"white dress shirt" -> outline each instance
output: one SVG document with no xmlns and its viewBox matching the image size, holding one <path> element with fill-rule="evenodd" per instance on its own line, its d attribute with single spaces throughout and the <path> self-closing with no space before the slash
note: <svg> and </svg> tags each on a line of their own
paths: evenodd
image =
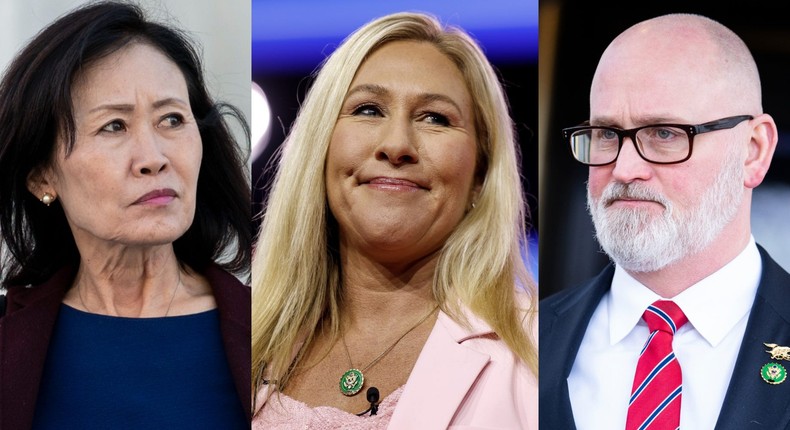
<svg viewBox="0 0 790 430">
<path fill-rule="evenodd" d="M 729 384 L 761 275 L 762 263 L 758 250 L 752 237 L 745 249 L 727 265 L 671 299 L 680 307 L 689 320 L 674 336 L 673 348 L 682 371 L 681 429 L 705 430 L 714 428 Z M 616 267 L 611 289 L 602 299 L 591 318 L 568 379 L 570 399 L 577 430 L 625 429 L 628 404 L 639 353 L 649 335 L 647 324 L 640 318 L 648 305 L 662 298 L 636 280 L 620 267 Z M 759 369 L 754 369 L 755 378 L 759 377 Z"/>
</svg>

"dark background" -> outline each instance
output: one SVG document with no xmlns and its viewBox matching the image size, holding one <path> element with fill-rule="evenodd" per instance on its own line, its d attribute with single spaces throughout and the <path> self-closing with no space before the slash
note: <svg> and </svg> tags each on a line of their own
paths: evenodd
<svg viewBox="0 0 790 430">
<path fill-rule="evenodd" d="M 740 36 L 751 50 L 759 69 L 763 88 L 763 110 L 773 116 L 779 128 L 779 145 L 766 180 L 755 192 L 755 202 L 761 190 L 786 190 L 790 182 L 790 151 L 785 143 L 790 122 L 790 104 L 787 99 L 790 94 L 790 27 L 788 14 L 764 2 L 717 3 L 685 2 L 640 2 L 627 8 L 621 2 L 571 0 L 567 1 L 540 1 L 540 63 L 541 126 L 540 141 L 541 171 L 540 210 L 542 215 L 540 248 L 541 264 L 540 292 L 542 297 L 579 283 L 597 274 L 608 262 L 594 238 L 594 228 L 585 207 L 587 168 L 573 160 L 560 133 L 562 128 L 579 124 L 589 117 L 589 89 L 594 71 L 601 54 L 614 37 L 637 22 L 668 13 L 695 13 L 707 16 L 724 24 Z M 753 230 L 758 242 L 780 241 L 767 235 L 758 236 L 756 229 L 758 220 L 777 215 L 777 208 L 753 212 Z M 774 231 L 783 236 L 789 225 L 783 219 Z M 785 251 L 776 247 L 774 251 L 764 243 L 775 258 L 784 256 Z M 783 198 L 770 203 L 771 208 L 785 205 Z"/>
</svg>

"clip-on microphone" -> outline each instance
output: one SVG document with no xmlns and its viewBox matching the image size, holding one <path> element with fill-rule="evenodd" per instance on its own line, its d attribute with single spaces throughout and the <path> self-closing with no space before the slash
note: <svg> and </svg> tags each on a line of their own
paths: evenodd
<svg viewBox="0 0 790 430">
<path fill-rule="evenodd" d="M 375 387 L 369 387 L 366 393 L 367 400 L 370 404 L 370 408 L 361 413 L 357 414 L 357 416 L 361 416 L 369 412 L 370 412 L 371 416 L 376 415 L 378 410 L 378 404 L 380 395 L 379 390 Z"/>
</svg>

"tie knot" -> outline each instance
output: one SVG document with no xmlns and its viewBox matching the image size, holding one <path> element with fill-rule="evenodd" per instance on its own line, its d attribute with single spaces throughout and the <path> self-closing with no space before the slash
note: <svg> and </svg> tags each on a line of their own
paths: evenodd
<svg viewBox="0 0 790 430">
<path fill-rule="evenodd" d="M 648 306 L 642 317 L 648 325 L 650 332 L 658 330 L 673 334 L 689 320 L 682 311 L 674 302 L 666 300 L 659 300 Z"/>
</svg>

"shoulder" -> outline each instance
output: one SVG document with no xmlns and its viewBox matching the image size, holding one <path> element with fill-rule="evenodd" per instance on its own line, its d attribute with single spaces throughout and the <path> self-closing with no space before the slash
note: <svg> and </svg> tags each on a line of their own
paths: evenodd
<svg viewBox="0 0 790 430">
<path fill-rule="evenodd" d="M 442 357 L 436 356 L 431 369 L 432 375 L 452 373 L 454 380 L 460 380 L 472 372 L 468 369 L 478 363 L 481 367 L 461 404 L 459 405 L 452 423 L 456 425 L 476 425 L 498 423 L 508 428 L 518 428 L 531 429 L 536 428 L 537 416 L 538 381 L 536 376 L 529 368 L 487 324 L 487 323 L 466 309 L 466 315 L 469 321 L 469 328 L 457 323 L 442 313 L 437 323 L 447 330 L 457 342 L 457 346 L 442 348 Z M 452 366 L 458 366 L 454 374 Z M 436 366 L 443 367 L 439 371 Z"/>
<path fill-rule="evenodd" d="M 467 308 L 462 306 L 463 313 L 467 323 L 458 322 L 444 312 L 440 312 L 437 322 L 437 327 L 434 331 L 441 329 L 446 336 L 439 336 L 434 333 L 430 336 L 428 342 L 440 347 L 443 339 L 459 345 L 463 348 L 488 357 L 489 363 L 486 371 L 494 371 L 519 377 L 527 378 L 531 373 L 525 363 L 517 357 L 504 341 L 498 336 L 488 323 Z M 530 329 L 538 325 L 525 316 L 525 325 Z M 449 355 L 451 350 L 449 346 L 445 349 Z"/>
<path fill-rule="evenodd" d="M 787 281 L 790 280 L 790 274 L 778 264 L 762 246 L 756 245 L 760 254 L 762 265 L 762 270 L 761 283 L 765 282 L 774 283 L 780 283 L 787 284 Z"/>
<path fill-rule="evenodd" d="M 10 314 L 25 308 L 31 307 L 46 308 L 57 308 L 68 290 L 71 286 L 76 272 L 75 268 L 68 266 L 60 269 L 48 280 L 38 285 L 18 286 L 9 286 L 5 294 L 5 314 Z"/>
<path fill-rule="evenodd" d="M 251 290 L 249 286 L 244 284 L 236 277 L 215 264 L 211 264 L 204 269 L 201 273 L 209 283 L 215 296 L 219 299 L 222 298 L 235 302 L 239 301 L 245 303 L 249 306 L 251 295 Z"/>
<path fill-rule="evenodd" d="M 580 306 L 584 307 L 589 306 L 592 302 L 597 303 L 606 291 L 610 288 L 612 279 L 614 274 L 614 264 L 609 264 L 597 275 L 593 278 L 581 284 L 563 290 L 540 301 L 540 325 L 544 324 L 547 320 L 554 319 Z"/>
<path fill-rule="evenodd" d="M 204 269 L 201 273 L 209 283 L 222 319 L 235 321 L 245 327 L 249 328 L 251 319 L 250 311 L 251 307 L 251 290 L 249 286 L 243 284 L 238 278 L 224 270 L 218 266 L 212 264 Z"/>
<path fill-rule="evenodd" d="M 790 274 L 771 258 L 767 251 L 758 245 L 762 262 L 762 271 L 757 293 L 756 303 L 758 301 L 773 309 L 775 313 L 782 315 L 785 320 L 790 321 Z"/>
</svg>

